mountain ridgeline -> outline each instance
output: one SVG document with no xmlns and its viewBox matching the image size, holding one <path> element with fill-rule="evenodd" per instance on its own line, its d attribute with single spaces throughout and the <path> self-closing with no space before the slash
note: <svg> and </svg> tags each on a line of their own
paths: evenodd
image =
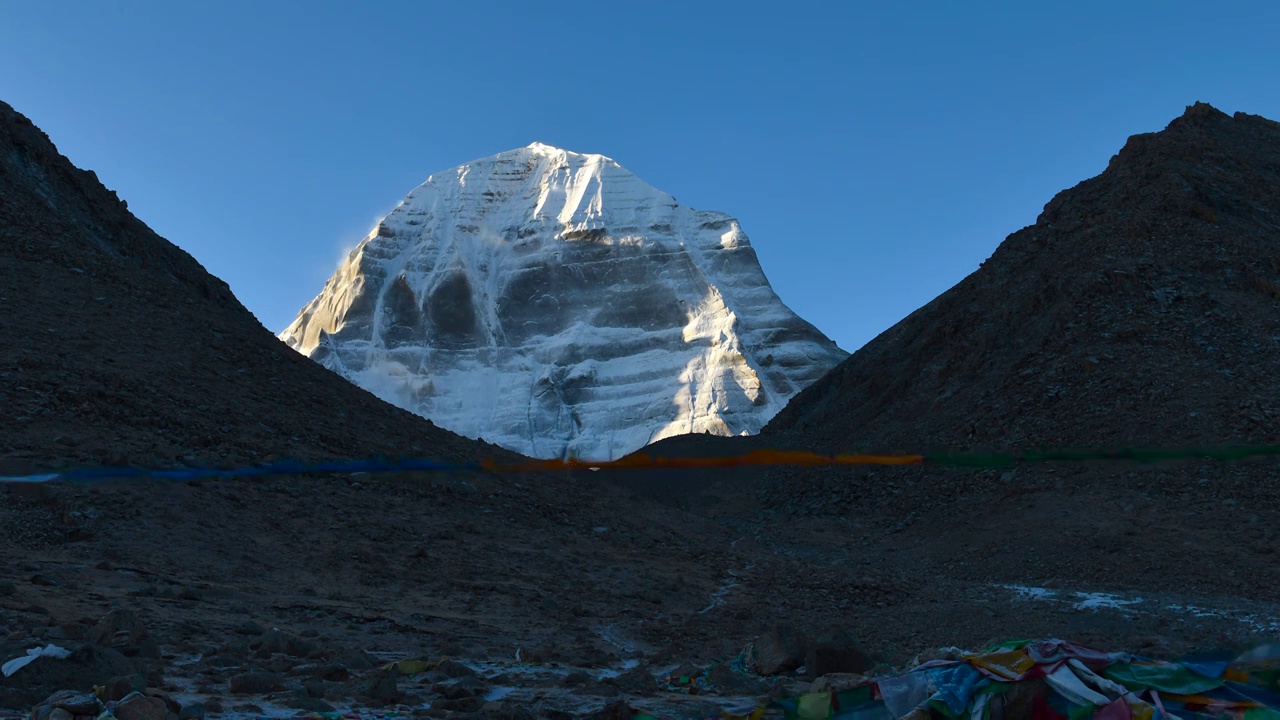
<svg viewBox="0 0 1280 720">
<path fill-rule="evenodd" d="M 1055 447 L 1186 446 L 1277 442 L 1280 417 L 1280 123 L 1243 113 L 1230 116 L 1199 102 L 1161 132 L 1132 136 L 1102 174 L 1056 195 L 1034 224 L 1009 236 L 977 271 L 870 342 L 800 394 L 763 430 L 766 437 L 835 452 L 858 448 L 902 451 Z"/>
<path fill-rule="evenodd" d="M 292 352 L 263 327 L 232 294 L 227 285 L 131 214 L 125 202 L 99 182 L 95 174 L 75 168 L 27 118 L 0 102 L 0 302 L 13 310 L 0 316 L 0 398 L 5 452 L 0 453 L 0 474 L 96 465 L 247 465 L 269 458 L 323 459 L 394 455 L 417 455 L 463 460 L 491 454 L 496 450 L 452 435 L 409 413 L 393 408 Z"/>
</svg>

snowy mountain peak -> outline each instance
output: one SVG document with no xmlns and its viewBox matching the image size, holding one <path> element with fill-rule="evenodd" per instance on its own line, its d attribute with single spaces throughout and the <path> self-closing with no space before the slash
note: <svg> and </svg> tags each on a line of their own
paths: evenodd
<svg viewBox="0 0 1280 720">
<path fill-rule="evenodd" d="M 527 150 L 535 155 L 559 158 L 580 158 L 592 161 L 618 165 L 613 159 L 599 154 L 591 153 L 580 153 L 535 141 L 524 148 L 510 151 L 508 152 L 520 152 Z"/>
<path fill-rule="evenodd" d="M 578 154 L 544 143 L 536 141 L 525 147 L 537 154 L 550 155 Z"/>
<path fill-rule="evenodd" d="M 535 143 L 432 175 L 377 225 L 280 337 L 291 346 L 384 399 L 434 420 L 440 426 L 539 457 L 615 458 L 665 436 L 690 432 L 755 433 L 797 392 L 846 356 L 831 341 L 788 309 L 772 291 L 738 222 L 725 214 L 688 209 L 603 155 L 581 154 Z"/>
</svg>

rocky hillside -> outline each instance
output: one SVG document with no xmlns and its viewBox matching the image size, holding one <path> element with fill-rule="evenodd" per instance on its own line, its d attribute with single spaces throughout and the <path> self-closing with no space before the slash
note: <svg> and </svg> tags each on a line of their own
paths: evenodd
<svg viewBox="0 0 1280 720">
<path fill-rule="evenodd" d="M 1161 132 L 1133 136 L 1100 175 L 1062 192 L 1047 204 L 1036 223 L 1008 237 L 979 270 L 872 341 L 794 399 L 764 430 L 765 435 L 831 451 L 865 448 L 886 450 L 1027 448 L 1037 446 L 1176 446 L 1280 441 L 1280 135 L 1280 123 L 1241 113 L 1231 116 L 1197 103 Z"/>
<path fill-rule="evenodd" d="M 382 402 L 286 348 L 237 301 L 226 285 L 183 251 L 154 233 L 90 172 L 76 169 L 28 119 L 0 102 L 0 302 L 6 309 L 0 319 L 0 422 L 5 450 L 0 456 L 0 474 L 41 471 L 47 468 L 105 464 L 244 464 L 273 456 L 308 459 L 410 454 L 459 459 L 491 452 Z"/>
</svg>

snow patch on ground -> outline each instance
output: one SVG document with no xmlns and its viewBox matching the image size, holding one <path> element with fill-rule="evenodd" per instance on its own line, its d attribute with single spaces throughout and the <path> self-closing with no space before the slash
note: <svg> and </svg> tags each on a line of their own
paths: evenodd
<svg viewBox="0 0 1280 720">
<path fill-rule="evenodd" d="M 727 577 L 723 584 L 716 589 L 712 594 L 710 604 L 698 611 L 700 614 L 704 614 L 719 606 L 724 604 L 729 591 L 739 586 L 738 573 L 731 569 L 726 571 Z M 752 566 L 749 564 L 745 570 L 750 570 Z"/>
<path fill-rule="evenodd" d="M 1280 618 L 1270 614 L 1248 610 L 1212 608 L 1201 605 L 1113 593 L 1073 591 L 1012 584 L 997 584 L 997 587 L 1013 591 L 1020 600 L 1066 604 L 1077 610 L 1090 611 L 1110 610 L 1125 613 L 1150 614 L 1163 611 L 1184 614 L 1197 618 L 1213 618 L 1233 621 L 1246 625 L 1249 629 L 1262 633 L 1280 633 Z"/>
</svg>

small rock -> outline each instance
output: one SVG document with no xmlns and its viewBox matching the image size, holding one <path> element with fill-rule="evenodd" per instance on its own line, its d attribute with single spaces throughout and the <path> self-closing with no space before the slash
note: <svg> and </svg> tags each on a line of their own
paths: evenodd
<svg viewBox="0 0 1280 720">
<path fill-rule="evenodd" d="M 165 703 L 169 715 L 172 716 L 177 714 L 182 709 L 182 704 L 168 695 L 153 691 L 148 694 L 161 700 Z M 175 690 L 178 688 L 170 688 Z"/>
<path fill-rule="evenodd" d="M 135 692 L 145 690 L 147 685 L 146 678 L 141 675 L 131 675 L 127 676 L 118 676 L 110 679 L 103 685 L 102 700 L 109 702 L 118 701 Z"/>
<path fill-rule="evenodd" d="M 344 682 L 350 679 L 350 671 L 342 665 L 334 663 L 302 664 L 294 667 L 291 673 L 295 675 L 299 674 L 334 682 Z"/>
<path fill-rule="evenodd" d="M 583 694 L 589 694 L 604 698 L 615 698 L 621 696 L 622 692 L 614 685 L 606 682 L 598 682 L 593 685 L 580 691 Z"/>
<path fill-rule="evenodd" d="M 148 696 L 136 692 L 127 696 L 116 704 L 113 713 L 118 720 L 165 720 L 168 709 L 162 699 Z"/>
<path fill-rule="evenodd" d="M 592 676 L 584 671 L 579 670 L 568 673 L 562 681 L 562 685 L 567 687 L 576 686 L 582 686 L 588 684 L 593 680 Z"/>
<path fill-rule="evenodd" d="M 817 678 L 807 691 L 812 693 L 827 692 L 837 692 L 859 686 L 867 682 L 867 676 L 859 673 L 829 673 Z"/>
<path fill-rule="evenodd" d="M 446 659 L 437 666 L 436 670 L 451 678 L 458 678 L 467 676 L 478 675 L 475 670 L 464 664 L 452 659 Z"/>
<path fill-rule="evenodd" d="M 207 706 L 203 703 L 196 702 L 182 707 L 178 714 L 179 720 L 204 720 L 208 712 Z"/>
<path fill-rule="evenodd" d="M 111 647 L 117 649 L 139 647 L 148 636 L 147 630 L 133 613 L 127 610 L 117 608 L 105 615 L 89 633 L 89 642 L 100 647 Z"/>
<path fill-rule="evenodd" d="M 201 662 L 202 665 L 212 668 L 237 668 L 246 664 L 247 659 L 247 655 L 230 652 L 219 652 L 204 658 Z"/>
<path fill-rule="evenodd" d="M 281 688 L 281 678 L 274 673 L 258 672 L 249 672 L 230 677 L 230 692 L 234 694 L 265 694 Z"/>
<path fill-rule="evenodd" d="M 482 696 L 488 692 L 489 686 L 485 681 L 476 676 L 472 675 L 463 677 L 452 683 L 439 686 L 439 692 L 447 699 L 457 699 L 467 697 L 475 697 Z"/>
<path fill-rule="evenodd" d="M 470 697 L 453 700 L 443 699 L 433 703 L 431 708 L 459 713 L 473 713 L 479 711 L 485 704 L 481 698 Z"/>
<path fill-rule="evenodd" d="M 235 632 L 239 634 L 258 636 L 266 632 L 265 628 L 259 624 L 251 620 L 236 627 Z"/>
<path fill-rule="evenodd" d="M 640 697 L 648 697 L 654 695 L 659 689 L 657 682 L 648 666 L 641 664 L 622 673 L 608 681 L 625 694 Z"/>
<path fill-rule="evenodd" d="M 326 689 L 324 681 L 315 677 L 309 677 L 302 681 L 302 691 L 309 697 L 320 699 L 324 698 L 326 693 Z"/>
<path fill-rule="evenodd" d="M 292 697 L 289 704 L 295 709 L 317 713 L 325 713 L 334 712 L 335 708 L 324 700 L 306 695 L 305 693 L 299 692 Z"/>
<path fill-rule="evenodd" d="M 592 720 L 631 720 L 635 714 L 627 701 L 619 699 L 607 704 L 600 710 L 588 716 Z"/>
<path fill-rule="evenodd" d="M 535 715 L 522 705 L 495 701 L 485 703 L 480 710 L 481 717 L 487 720 L 535 720 Z"/>
<path fill-rule="evenodd" d="M 762 693 L 765 688 L 759 678 L 749 676 L 735 670 L 727 664 L 721 664 L 712 669 L 708 676 L 709 683 L 716 691 L 722 694 L 741 695 L 750 695 Z"/>
<path fill-rule="evenodd" d="M 374 665 L 373 659 L 361 650 L 347 650 L 337 654 L 332 661 L 351 670 L 359 671 L 372 669 Z"/>
<path fill-rule="evenodd" d="M 402 696 L 397 684 L 397 672 L 380 672 L 374 677 L 362 684 L 359 694 L 370 699 L 387 703 L 394 703 Z"/>
<path fill-rule="evenodd" d="M 295 667 L 300 664 L 294 659 L 285 655 L 276 655 L 266 665 L 264 669 L 280 674 L 292 673 Z"/>
<path fill-rule="evenodd" d="M 831 626 L 815 638 L 806 655 L 805 666 L 810 677 L 822 676 L 833 673 L 863 673 L 871 666 L 871 662 L 844 628 L 837 626 Z"/>
<path fill-rule="evenodd" d="M 261 640 L 260 651 L 266 651 L 270 653 L 280 653 L 296 657 L 304 657 L 316 650 L 315 643 L 290 636 L 278 630 L 272 630 L 263 634 Z"/>
<path fill-rule="evenodd" d="M 147 637 L 133 647 L 126 647 L 121 650 L 122 654 L 129 656 L 137 656 L 145 658 L 159 659 L 161 656 L 159 643 L 153 638 Z"/>
<path fill-rule="evenodd" d="M 98 702 L 95 696 L 91 693 L 69 690 L 63 690 L 52 695 L 39 705 L 55 709 L 62 709 L 74 715 L 97 715 L 99 710 Z"/>
</svg>

